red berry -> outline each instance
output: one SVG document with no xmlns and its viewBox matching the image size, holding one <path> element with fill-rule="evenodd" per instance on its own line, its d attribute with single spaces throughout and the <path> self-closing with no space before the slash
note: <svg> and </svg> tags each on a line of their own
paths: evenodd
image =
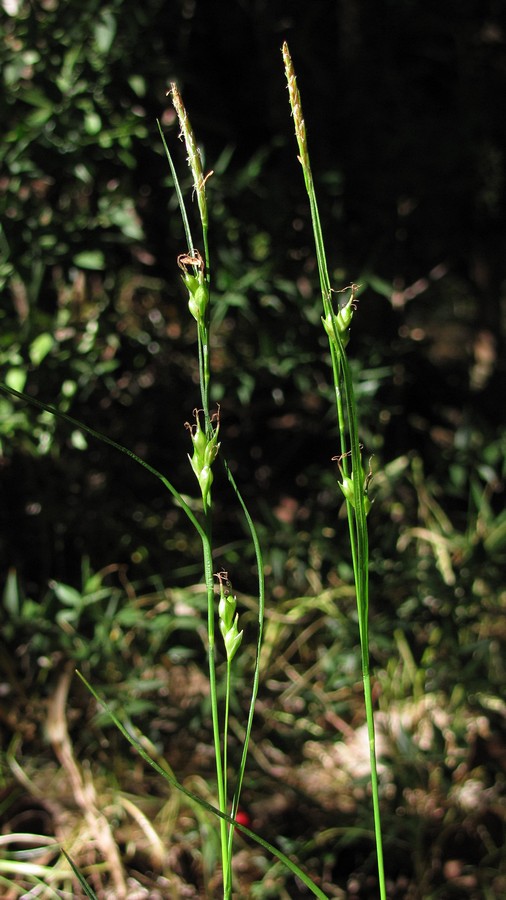
<svg viewBox="0 0 506 900">
<path fill-rule="evenodd" d="M 246 827 L 250 827 L 251 823 L 251 820 L 248 814 L 244 811 L 239 809 L 236 814 L 235 819 L 237 823 Z"/>
</svg>

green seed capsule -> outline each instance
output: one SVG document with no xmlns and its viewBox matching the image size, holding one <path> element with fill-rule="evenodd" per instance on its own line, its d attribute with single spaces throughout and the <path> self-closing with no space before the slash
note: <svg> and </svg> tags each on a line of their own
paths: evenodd
<svg viewBox="0 0 506 900">
<path fill-rule="evenodd" d="M 204 462 L 205 454 L 208 443 L 207 437 L 200 424 L 200 419 L 197 414 L 196 419 L 196 424 L 190 430 L 191 438 L 194 449 L 194 456 L 195 462 L 200 461 Z"/>
<path fill-rule="evenodd" d="M 337 343 L 334 328 L 338 333 L 344 348 L 347 346 L 350 338 L 350 334 L 348 326 L 343 324 L 343 319 L 340 311 L 338 314 L 329 313 L 322 321 L 325 330 L 330 339 L 333 343 Z M 351 321 L 351 317 L 350 315 L 349 321 Z"/>
<path fill-rule="evenodd" d="M 218 610 L 220 630 L 224 641 L 228 661 L 231 662 L 242 641 L 243 631 L 238 632 L 238 615 L 236 612 L 236 598 L 230 594 L 226 594 L 223 584 L 220 582 L 220 600 Z"/>
<path fill-rule="evenodd" d="M 203 279 L 203 274 L 198 277 L 186 272 L 182 276 L 182 280 L 188 290 L 188 307 L 191 314 L 198 322 L 202 322 L 205 316 L 209 302 L 209 290 L 208 286 Z"/>
<path fill-rule="evenodd" d="M 238 632 L 238 628 L 237 624 L 238 616 L 236 618 L 233 628 L 224 635 L 224 642 L 228 661 L 231 662 L 235 655 L 242 641 L 243 631 Z"/>
<path fill-rule="evenodd" d="M 183 281 L 183 282 L 191 295 L 195 294 L 195 293 L 198 288 L 200 283 L 197 277 L 187 272 L 186 272 L 181 276 Z"/>
<path fill-rule="evenodd" d="M 211 468 L 205 464 L 201 469 L 198 478 L 199 484 L 201 491 L 204 509 L 207 509 L 211 486 L 213 481 L 213 474 Z"/>
<path fill-rule="evenodd" d="M 220 627 L 226 631 L 233 626 L 234 615 L 236 611 L 236 598 L 231 594 L 226 595 L 223 585 L 221 585 L 219 606 L 218 611 L 220 622 Z"/>
<path fill-rule="evenodd" d="M 348 476 L 344 476 L 341 469 L 343 481 L 338 483 L 346 499 L 354 509 L 355 507 L 355 497 L 353 475 Z M 362 488 L 363 503 L 365 515 L 367 516 L 372 506 L 371 502 L 366 492 L 367 488 L 367 481 L 362 467 L 360 467 L 360 481 Z"/>
<path fill-rule="evenodd" d="M 337 315 L 338 323 L 338 327 L 340 331 L 344 333 L 348 330 L 352 320 L 353 316 L 354 309 L 351 300 L 344 307 L 340 309 Z"/>
<path fill-rule="evenodd" d="M 203 320 L 205 316 L 207 309 L 209 301 L 209 290 L 207 284 L 201 282 L 195 292 L 194 297 L 195 303 L 198 309 L 199 315 L 201 320 Z"/>
<path fill-rule="evenodd" d="M 188 307 L 190 313 L 197 322 L 201 321 L 200 311 L 199 307 L 195 299 L 193 294 L 189 294 Z"/>
<path fill-rule="evenodd" d="M 215 413 L 211 418 L 211 423 L 218 422 L 212 426 L 212 432 L 209 438 L 200 425 L 200 410 L 194 410 L 195 425 L 185 424 L 190 432 L 194 452 L 192 456 L 188 455 L 189 460 L 200 487 L 203 500 L 204 508 L 208 507 L 210 490 L 213 479 L 211 468 L 219 452 L 220 444 L 218 440 L 219 430 L 219 413 Z"/>
<path fill-rule="evenodd" d="M 341 489 L 347 501 L 353 506 L 355 505 L 354 497 L 354 493 L 353 480 L 351 477 L 344 477 L 342 483 L 338 482 L 339 486 Z"/>
</svg>

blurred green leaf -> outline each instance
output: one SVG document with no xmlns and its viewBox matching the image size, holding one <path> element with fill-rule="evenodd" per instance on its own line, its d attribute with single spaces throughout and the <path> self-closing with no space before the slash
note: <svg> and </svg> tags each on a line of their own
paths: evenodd
<svg viewBox="0 0 506 900">
<path fill-rule="evenodd" d="M 108 53 L 114 40 L 116 33 L 116 21 L 111 11 L 107 9 L 103 9 L 100 14 L 99 20 L 95 27 L 94 32 L 95 41 L 100 54 L 104 55 Z"/>
<path fill-rule="evenodd" d="M 50 586 L 59 600 L 66 605 L 74 607 L 81 607 L 83 604 L 83 598 L 80 592 L 68 585 L 55 581 L 51 581 Z"/>
<path fill-rule="evenodd" d="M 100 250 L 90 250 L 88 251 L 82 251 L 73 257 L 73 263 L 79 268 L 85 269 L 100 270 L 105 269 L 105 258 L 104 253 Z"/>
<path fill-rule="evenodd" d="M 18 585 L 17 573 L 14 569 L 10 569 L 7 576 L 3 594 L 3 601 L 6 611 L 12 616 L 18 616 L 19 612 L 20 601 Z"/>
<path fill-rule="evenodd" d="M 84 123 L 85 130 L 87 134 L 92 135 L 99 133 L 102 128 L 102 121 L 99 115 L 95 111 L 91 111 L 86 114 L 85 118 Z"/>
<path fill-rule="evenodd" d="M 88 448 L 88 444 L 85 436 L 83 432 L 78 430 L 72 431 L 70 440 L 72 446 L 76 449 L 83 451 Z"/>
<path fill-rule="evenodd" d="M 33 365 L 38 366 L 51 350 L 55 342 L 53 336 L 48 333 L 42 333 L 37 336 L 31 344 L 29 348 L 29 353 L 30 359 Z"/>
<path fill-rule="evenodd" d="M 506 511 L 499 516 L 487 535 L 484 541 L 484 545 L 488 553 L 492 555 L 502 553 L 506 548 Z"/>
<path fill-rule="evenodd" d="M 145 96 L 146 92 L 146 82 L 144 77 L 140 75 L 131 75 L 128 79 L 128 83 L 136 95 L 141 98 Z"/>
<path fill-rule="evenodd" d="M 5 383 L 10 387 L 18 391 L 23 391 L 26 383 L 27 373 L 25 369 L 14 367 L 8 370 L 5 377 Z"/>
</svg>

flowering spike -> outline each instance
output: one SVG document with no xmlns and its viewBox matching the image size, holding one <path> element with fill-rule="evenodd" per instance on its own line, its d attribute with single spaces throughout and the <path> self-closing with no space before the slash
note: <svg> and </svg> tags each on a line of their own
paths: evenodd
<svg viewBox="0 0 506 900">
<path fill-rule="evenodd" d="M 285 41 L 282 48 L 283 57 L 285 68 L 285 73 L 288 86 L 290 104 L 294 121 L 296 137 L 299 149 L 299 160 L 305 170 L 310 170 L 305 123 L 303 118 L 300 94 L 297 85 L 295 73 L 287 43 Z"/>
<path fill-rule="evenodd" d="M 176 84 L 172 83 L 170 87 L 170 92 L 172 96 L 172 100 L 180 125 L 180 137 L 184 140 L 194 184 L 194 188 L 197 198 L 201 220 L 204 228 L 207 228 L 208 220 L 208 216 L 205 186 L 207 179 L 212 173 L 204 176 L 202 168 L 200 151 L 196 143 L 195 136 L 180 94 Z"/>
</svg>

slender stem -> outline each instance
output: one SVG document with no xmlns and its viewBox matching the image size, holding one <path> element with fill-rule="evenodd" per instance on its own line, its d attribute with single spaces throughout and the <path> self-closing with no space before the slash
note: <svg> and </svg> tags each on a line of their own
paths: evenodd
<svg viewBox="0 0 506 900">
<path fill-rule="evenodd" d="M 205 427 L 205 431 L 208 437 L 211 437 L 212 428 L 210 419 L 209 398 L 210 373 L 209 364 L 209 330 L 206 324 L 199 323 L 198 328 L 198 344 L 199 376 L 202 406 L 204 413 Z"/>
<path fill-rule="evenodd" d="M 202 170 L 199 150 L 183 102 L 176 85 L 171 84 L 171 93 L 181 129 L 180 136 L 184 139 L 198 203 L 201 224 L 204 253 L 204 263 L 202 269 L 194 268 L 195 278 L 205 280 L 208 293 L 206 305 L 197 319 L 197 336 L 200 392 L 204 418 L 204 430 L 208 442 L 212 442 L 214 430 L 209 407 L 210 363 L 209 347 L 210 335 L 209 296 L 210 282 L 210 266 L 208 240 L 208 218 L 204 176 Z M 214 578 L 212 560 L 212 508 L 211 493 L 202 489 L 204 513 L 204 534 L 201 534 L 208 605 L 208 659 L 212 723 L 219 808 L 221 813 L 227 815 L 226 768 L 226 749 L 224 766 L 222 760 L 222 751 L 216 675 L 215 616 Z M 228 846 L 228 826 L 225 818 L 220 818 L 220 837 L 222 860 L 224 897 L 229 897 L 231 890 L 231 869 Z M 194 245 L 184 202 L 174 165 L 162 134 L 162 139 L 169 162 L 176 189 L 190 255 L 199 253 Z M 205 463 L 210 468 L 214 459 Z"/>
<path fill-rule="evenodd" d="M 209 434 L 211 428 L 209 408 L 209 392 L 211 376 L 209 344 L 210 332 L 210 293 L 211 283 L 210 260 L 208 238 L 207 203 L 205 209 L 205 218 L 202 219 L 202 231 L 204 251 L 205 269 L 205 278 L 209 293 L 209 302 L 204 321 L 199 327 L 199 362 L 201 367 L 200 374 L 200 379 L 201 393 L 206 425 L 206 432 Z"/>
<path fill-rule="evenodd" d="M 381 900 L 386 900 L 386 891 L 384 870 L 373 708 L 369 666 L 369 646 L 368 623 L 369 601 L 368 564 L 369 557 L 366 500 L 364 486 L 357 411 L 350 369 L 332 305 L 330 281 L 327 265 L 322 231 L 308 152 L 306 131 L 302 111 L 300 96 L 288 47 L 285 42 L 283 51 L 290 101 L 304 179 L 309 200 L 316 251 L 325 321 L 332 323 L 333 334 L 328 334 L 336 399 L 336 407 L 340 438 L 343 475 L 349 476 L 348 456 L 351 455 L 351 473 L 354 495 L 346 497 L 346 507 L 349 527 L 357 606 L 361 652 L 361 664 L 366 716 L 370 753 L 371 782 L 379 884 Z M 348 437 L 351 447 L 346 446 Z"/>
<path fill-rule="evenodd" d="M 229 721 L 230 698 L 231 682 L 231 661 L 227 658 L 226 671 L 226 686 L 223 737 L 223 771 L 224 793 L 226 798 L 228 793 L 228 743 Z M 230 842 L 230 832 L 233 827 L 229 825 L 227 829 L 227 855 L 228 871 L 226 881 L 224 880 L 224 886 L 228 886 L 230 891 L 232 883 L 232 871 L 231 867 L 232 861 L 232 848 Z"/>
<path fill-rule="evenodd" d="M 260 678 L 260 657 L 263 639 L 264 616 L 265 610 L 265 582 L 263 558 L 258 535 L 253 521 L 226 461 L 225 466 L 228 478 L 241 506 L 249 528 L 255 551 L 258 583 L 258 626 L 256 654 L 248 718 L 239 768 L 232 805 L 231 816 L 235 819 L 238 808 L 244 775 L 254 715 L 256 700 L 258 693 Z M 234 830 L 233 825 L 229 831 L 229 855 L 231 859 Z"/>
<path fill-rule="evenodd" d="M 208 658 L 212 722 L 219 809 L 223 813 L 227 813 L 227 804 L 221 744 L 220 726 L 217 693 L 215 648 L 215 607 L 214 580 L 212 560 L 212 524 L 210 512 L 210 507 L 206 512 L 206 521 L 205 538 L 202 542 L 204 562 L 204 572 L 207 591 L 208 609 Z M 220 835 L 224 888 L 224 897 L 228 889 L 229 873 L 228 845 L 227 840 L 227 821 L 220 817 Z"/>
<path fill-rule="evenodd" d="M 209 408 L 210 366 L 209 344 L 210 340 L 210 317 L 209 310 L 210 288 L 210 265 L 208 241 L 208 216 L 205 184 L 207 179 L 203 175 L 200 152 L 177 85 L 173 83 L 170 91 L 181 129 L 180 137 L 184 140 L 198 204 L 204 252 L 203 266 L 194 268 L 195 277 L 200 283 L 196 290 L 203 288 L 205 282 L 207 297 L 205 306 L 197 307 L 197 327 L 199 378 L 202 405 L 204 416 L 204 429 L 209 448 L 216 436 Z M 205 523 L 205 536 L 202 540 L 205 578 L 208 602 L 208 656 L 212 721 L 219 808 L 223 814 L 227 815 L 226 769 L 226 749 L 224 749 L 225 765 L 223 765 L 216 679 L 215 614 L 214 579 L 212 561 L 212 503 L 208 482 L 204 488 L 201 484 Z M 228 826 L 225 818 L 220 818 L 220 837 L 222 858 L 224 898 L 231 895 L 231 869 L 228 847 Z M 199 252 L 193 244 L 184 202 L 170 154 L 165 148 L 175 183 L 190 254 L 199 260 Z M 216 455 L 211 460 L 199 461 L 202 473 L 207 467 L 209 479 L 211 467 Z"/>
<path fill-rule="evenodd" d="M 227 659 L 226 667 L 225 702 L 223 736 L 223 778 L 225 794 L 227 794 L 228 768 L 228 739 L 229 717 L 230 700 L 231 680 L 231 663 L 229 659 Z"/>
</svg>

